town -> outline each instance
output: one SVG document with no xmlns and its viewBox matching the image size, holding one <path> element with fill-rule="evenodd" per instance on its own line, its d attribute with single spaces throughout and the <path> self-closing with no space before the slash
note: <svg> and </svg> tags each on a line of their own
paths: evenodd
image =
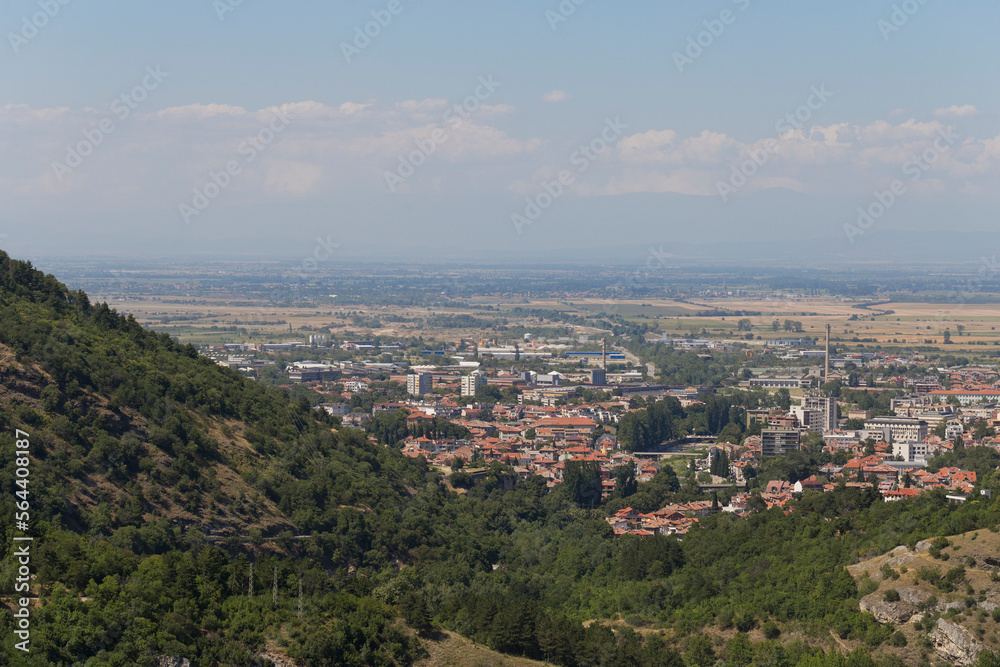
<svg viewBox="0 0 1000 667">
<path fill-rule="evenodd" d="M 451 486 L 460 491 L 498 466 L 516 478 L 541 477 L 550 489 L 566 482 L 568 474 L 586 476 L 580 500 L 592 505 L 603 502 L 613 510 L 607 520 L 617 535 L 684 535 L 700 518 L 717 510 L 741 516 L 772 507 L 784 507 L 807 491 L 830 491 L 840 486 L 875 489 L 887 503 L 935 489 L 946 490 L 948 499 L 962 503 L 976 490 L 977 472 L 953 467 L 928 468 L 934 458 L 959 449 L 981 447 L 1000 450 L 996 427 L 1000 421 L 1000 375 L 990 367 L 963 366 L 951 369 L 928 365 L 922 355 L 848 352 L 833 358 L 828 340 L 777 338 L 751 342 L 645 336 L 644 343 L 657 343 L 698 363 L 720 353 L 748 358 L 756 364 L 786 363 L 767 371 L 742 365 L 717 385 L 675 386 L 654 383 L 655 367 L 645 365 L 624 347 L 610 349 L 606 339 L 560 337 L 550 340 L 526 332 L 517 343 L 459 340 L 434 351 L 413 346 L 418 341 L 334 340 L 327 334 L 314 334 L 299 342 L 227 344 L 203 350 L 220 364 L 252 377 L 269 376 L 282 386 L 311 397 L 315 405 L 349 426 L 367 431 L 370 442 L 400 449 L 406 457 L 421 458 L 447 475 Z M 627 500 L 638 484 L 668 478 L 689 496 L 686 502 L 634 509 Z M 666 405 L 684 423 L 658 442 L 635 431 L 655 405 Z M 809 452 L 811 463 L 784 474 L 769 462 Z M 704 412 L 724 401 L 726 416 L 707 422 Z M 342 360 L 282 360 L 305 355 Z"/>
</svg>

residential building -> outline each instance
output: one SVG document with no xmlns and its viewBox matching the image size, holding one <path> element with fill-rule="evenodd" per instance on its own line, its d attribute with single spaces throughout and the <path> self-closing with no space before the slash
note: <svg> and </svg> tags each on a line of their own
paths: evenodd
<svg viewBox="0 0 1000 667">
<path fill-rule="evenodd" d="M 893 456 L 902 458 L 903 461 L 908 462 L 926 461 L 929 455 L 928 446 L 927 442 L 892 442 L 892 448 Z"/>
<path fill-rule="evenodd" d="M 762 449 L 762 456 L 774 456 L 783 454 L 793 451 L 797 451 L 800 447 L 800 431 L 797 429 L 765 429 L 761 431 Z"/>
<path fill-rule="evenodd" d="M 787 389 L 795 389 L 804 387 L 808 385 L 808 381 L 803 379 L 783 377 L 784 378 L 751 378 L 748 382 L 750 387 L 758 387 L 774 389 L 786 388 Z"/>
<path fill-rule="evenodd" d="M 865 421 L 865 429 L 881 431 L 886 442 L 917 442 L 926 440 L 928 433 L 927 422 L 919 419 L 891 417 L 878 417 Z"/>
<path fill-rule="evenodd" d="M 433 377 L 431 373 L 416 373 L 407 375 L 406 380 L 407 392 L 411 395 L 417 396 L 430 394 L 432 389 L 432 379 Z"/>
<path fill-rule="evenodd" d="M 816 433 L 820 433 L 824 432 L 823 414 L 818 410 L 808 408 L 801 406 L 791 406 L 789 411 L 791 416 L 795 418 L 800 428 Z"/>
<path fill-rule="evenodd" d="M 487 382 L 487 377 L 482 371 L 475 371 L 472 373 L 461 378 L 461 396 L 466 397 L 474 397 L 477 390 L 481 387 L 486 386 Z"/>
<path fill-rule="evenodd" d="M 820 428 L 819 432 L 824 432 L 834 430 L 837 426 L 837 402 L 835 397 L 819 395 L 806 395 L 801 398 L 801 408 L 814 410 L 820 413 Z"/>
</svg>

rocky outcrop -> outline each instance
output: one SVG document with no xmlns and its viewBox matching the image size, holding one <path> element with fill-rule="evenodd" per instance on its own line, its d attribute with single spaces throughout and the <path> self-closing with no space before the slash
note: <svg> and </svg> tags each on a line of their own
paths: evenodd
<svg viewBox="0 0 1000 667">
<path fill-rule="evenodd" d="M 886 554 L 863 562 L 848 566 L 847 569 L 853 576 L 860 576 L 866 573 L 875 581 L 882 581 L 883 577 L 880 569 L 885 565 L 896 568 L 907 563 L 917 556 L 917 554 L 904 545 L 896 548 Z"/>
<path fill-rule="evenodd" d="M 905 546 L 897 547 L 887 554 L 888 557 L 884 563 L 894 567 L 902 565 L 910 561 L 916 557 L 916 553 L 910 550 Z"/>
<path fill-rule="evenodd" d="M 917 607 L 902 601 L 896 602 L 886 602 L 883 598 L 883 592 L 876 592 L 861 599 L 859 605 L 861 611 L 871 613 L 879 623 L 889 623 L 895 625 L 905 624 L 911 617 L 919 611 Z"/>
<path fill-rule="evenodd" d="M 157 663 L 157 667 L 191 667 L 190 659 L 173 656 L 161 656 L 156 657 Z"/>
<path fill-rule="evenodd" d="M 936 628 L 929 636 L 938 655 L 950 663 L 966 667 L 974 663 L 977 659 L 984 646 L 975 640 L 969 632 L 960 626 L 944 619 L 939 619 Z"/>
<path fill-rule="evenodd" d="M 297 667 L 295 661 L 274 649 L 270 648 L 263 651 L 255 656 L 258 658 L 262 658 L 271 662 L 274 667 Z"/>
<path fill-rule="evenodd" d="M 920 606 L 932 596 L 928 593 L 915 588 L 905 587 L 901 587 L 896 589 L 900 596 L 901 601 L 914 606 Z"/>
</svg>

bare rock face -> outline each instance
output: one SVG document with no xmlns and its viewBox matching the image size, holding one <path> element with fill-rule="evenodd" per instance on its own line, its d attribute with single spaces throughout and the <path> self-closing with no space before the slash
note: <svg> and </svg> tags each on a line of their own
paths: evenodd
<svg viewBox="0 0 1000 667">
<path fill-rule="evenodd" d="M 894 625 L 905 624 L 918 610 L 916 606 L 903 601 L 895 602 L 885 602 L 880 591 L 866 596 L 860 600 L 859 605 L 861 612 L 871 613 L 880 624 L 890 623 Z"/>
<path fill-rule="evenodd" d="M 256 656 L 270 661 L 274 667 L 296 667 L 295 663 L 292 659 L 273 650 L 267 649 Z"/>
<path fill-rule="evenodd" d="M 161 656 L 157 656 L 157 663 L 158 667 L 191 667 L 190 659 L 173 656 Z"/>
<path fill-rule="evenodd" d="M 966 667 L 974 663 L 977 659 L 980 652 L 984 649 L 983 645 L 976 641 L 968 631 L 956 624 L 943 619 L 939 619 L 935 630 L 929 635 L 938 655 L 950 663 Z"/>
<path fill-rule="evenodd" d="M 919 590 L 920 589 L 905 587 L 907 588 L 900 587 L 902 588 L 897 588 L 901 601 L 914 606 L 919 606 L 931 597 L 929 593 Z"/>
<path fill-rule="evenodd" d="M 916 553 L 912 552 L 904 545 L 897 547 L 887 554 L 888 558 L 885 563 L 895 568 L 910 561 L 916 557 Z"/>
</svg>

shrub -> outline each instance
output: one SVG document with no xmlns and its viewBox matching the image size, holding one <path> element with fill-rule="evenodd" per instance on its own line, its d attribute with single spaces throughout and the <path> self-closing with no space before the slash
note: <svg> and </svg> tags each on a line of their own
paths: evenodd
<svg viewBox="0 0 1000 667">
<path fill-rule="evenodd" d="M 774 640 L 781 636 L 781 632 L 777 625 L 774 621 L 769 620 L 769 621 L 765 623 L 762 629 L 765 637 L 770 640 Z"/>
<path fill-rule="evenodd" d="M 866 575 L 862 579 L 858 588 L 860 596 L 864 597 L 874 592 L 878 589 L 878 584 Z"/>
<path fill-rule="evenodd" d="M 900 601 L 900 595 L 897 589 L 891 588 L 884 591 L 883 597 L 886 602 L 896 602 Z"/>
<path fill-rule="evenodd" d="M 749 614 L 742 614 L 734 620 L 734 625 L 739 632 L 747 633 L 754 629 L 757 626 L 757 622 L 754 616 Z"/>
</svg>

